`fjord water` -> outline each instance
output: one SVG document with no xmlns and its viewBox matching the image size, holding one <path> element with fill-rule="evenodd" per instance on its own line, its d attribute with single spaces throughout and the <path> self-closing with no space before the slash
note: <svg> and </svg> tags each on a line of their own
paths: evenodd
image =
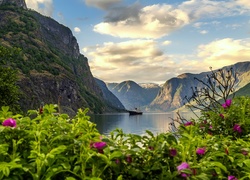
<svg viewBox="0 0 250 180">
<path fill-rule="evenodd" d="M 172 120 L 171 118 L 175 118 L 177 117 L 176 113 L 172 112 L 168 113 L 143 113 L 143 115 L 130 115 L 127 113 L 108 114 L 94 115 L 89 116 L 91 117 L 90 121 L 95 123 L 97 126 L 97 128 L 101 134 L 108 135 L 111 131 L 116 129 L 117 128 L 123 129 L 124 133 L 129 133 L 141 135 L 145 134 L 145 130 L 150 130 L 152 133 L 157 134 L 161 133 L 166 132 L 169 130 L 169 123 L 173 121 Z M 181 115 L 188 119 L 194 116 L 192 113 L 181 113 Z"/>
</svg>

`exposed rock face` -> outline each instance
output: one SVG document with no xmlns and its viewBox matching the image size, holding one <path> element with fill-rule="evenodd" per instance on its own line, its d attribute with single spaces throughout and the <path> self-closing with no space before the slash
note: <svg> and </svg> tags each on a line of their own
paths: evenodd
<svg viewBox="0 0 250 180">
<path fill-rule="evenodd" d="M 84 102 L 84 99 L 80 95 L 80 89 L 77 83 L 69 79 L 45 75 L 46 74 L 31 74 L 30 78 L 25 77 L 21 78 L 18 84 L 24 95 L 20 100 L 23 107 L 39 107 L 45 104 L 58 104 L 61 112 L 67 113 L 73 116 L 79 107 L 87 107 L 87 102 Z"/>
<path fill-rule="evenodd" d="M 79 58 L 80 54 L 79 47 L 76 39 L 73 35 L 70 29 L 61 24 L 60 24 L 56 21 L 48 17 L 43 16 L 38 13 L 34 12 L 34 15 L 41 25 L 41 32 L 44 39 L 54 47 L 58 48 L 59 49 L 63 49 L 65 54 L 66 55 L 75 58 Z"/>
<path fill-rule="evenodd" d="M 11 47 L 16 47 L 20 48 L 21 52 L 19 59 L 15 59 L 7 63 L 20 71 L 18 84 L 22 92 L 22 96 L 20 100 L 21 107 L 24 112 L 30 109 L 37 109 L 43 104 L 59 104 L 61 112 L 66 112 L 73 115 L 80 108 L 89 108 L 91 112 L 97 113 L 101 113 L 106 111 L 117 110 L 117 107 L 111 107 L 110 102 L 106 101 L 104 97 L 101 89 L 96 82 L 90 70 L 87 58 L 80 54 L 79 47 L 76 39 L 69 28 L 62 25 L 50 18 L 42 15 L 34 11 L 28 10 L 25 8 L 17 8 L 15 6 L 26 7 L 25 1 L 8 1 L 8 3 L 12 2 L 16 4 L 12 7 L 3 7 L 0 13 L 0 29 L 3 29 L 0 33 L 0 45 Z M 5 0 L 0 4 L 7 4 Z"/>
<path fill-rule="evenodd" d="M 194 79 L 194 77 L 198 78 L 204 82 L 206 82 L 207 74 L 212 73 L 210 72 L 203 72 L 205 73 L 196 74 L 186 73 L 178 76 L 167 81 L 166 82 L 163 86 L 154 100 L 150 105 L 149 107 L 151 111 L 170 111 L 179 108 L 184 105 L 184 96 L 191 97 L 192 93 L 191 87 L 197 87 L 199 88 L 203 86 L 201 83 Z M 238 80 L 236 86 L 235 84 L 235 89 L 237 90 L 242 87 L 246 86 L 250 81 L 250 62 L 242 62 L 229 66 L 221 68 L 229 70 L 227 69 L 233 68 L 234 71 L 238 73 Z"/>
<path fill-rule="evenodd" d="M 105 82 L 102 81 L 96 78 L 95 79 L 97 83 L 101 89 L 103 94 L 104 99 L 108 102 L 111 107 L 116 107 L 116 108 L 121 110 L 125 110 L 125 108 L 118 98 L 110 91 L 109 91 L 107 86 L 106 86 Z"/>
<path fill-rule="evenodd" d="M 13 4 L 19 7 L 21 7 L 25 9 L 27 9 L 27 7 L 25 1 L 26 0 L 0 0 L 0 5 L 9 4 Z"/>
</svg>

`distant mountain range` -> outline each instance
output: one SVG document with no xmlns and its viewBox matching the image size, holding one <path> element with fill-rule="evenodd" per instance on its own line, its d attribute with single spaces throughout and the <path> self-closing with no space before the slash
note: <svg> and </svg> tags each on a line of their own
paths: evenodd
<svg viewBox="0 0 250 180">
<path fill-rule="evenodd" d="M 144 111 L 155 112 L 161 112 L 172 111 L 177 109 L 183 106 L 185 96 L 191 96 L 191 87 L 200 87 L 203 85 L 198 81 L 193 78 L 197 78 L 201 80 L 205 80 L 210 71 L 206 72 L 203 72 L 199 74 L 195 74 L 187 73 L 182 74 L 177 77 L 167 80 L 162 87 L 156 84 L 138 84 L 132 81 L 126 81 L 119 83 L 107 83 L 108 89 L 115 95 L 116 95 L 126 108 L 129 109 L 136 107 L 141 107 Z M 228 70 L 232 67 L 234 71 L 238 73 L 238 79 L 237 83 L 235 87 L 236 95 L 250 95 L 250 62 L 240 62 L 233 65 L 220 68 Z"/>
<path fill-rule="evenodd" d="M 125 107 L 126 109 L 131 110 L 135 108 L 141 108 L 148 105 L 153 101 L 157 94 L 160 88 L 161 87 L 156 84 L 143 84 L 139 85 L 133 81 L 123 81 L 125 82 L 117 83 L 107 83 L 107 86 L 110 91 L 120 100 Z"/>
</svg>

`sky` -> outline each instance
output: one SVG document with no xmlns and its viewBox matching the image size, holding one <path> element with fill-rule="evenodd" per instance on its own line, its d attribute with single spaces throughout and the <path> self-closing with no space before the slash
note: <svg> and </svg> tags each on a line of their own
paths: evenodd
<svg viewBox="0 0 250 180">
<path fill-rule="evenodd" d="M 119 83 L 126 80 L 130 80 L 140 83 L 156 83 L 161 84 L 172 78 L 185 73 L 198 73 L 209 71 L 211 67 L 215 69 L 234 64 L 238 62 L 250 61 L 250 0 L 25 0 L 28 8 L 36 10 L 42 14 L 50 17 L 71 29 L 78 42 L 81 54 L 88 58 L 89 65 L 93 76 L 109 83 L 114 82 Z"/>
</svg>

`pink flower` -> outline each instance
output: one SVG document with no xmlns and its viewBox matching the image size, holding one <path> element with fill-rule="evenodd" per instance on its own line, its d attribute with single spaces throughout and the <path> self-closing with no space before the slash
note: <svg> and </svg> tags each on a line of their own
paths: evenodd
<svg viewBox="0 0 250 180">
<path fill-rule="evenodd" d="M 230 175 L 229 177 L 228 175 L 228 180 L 239 180 L 234 176 Z"/>
<path fill-rule="evenodd" d="M 223 114 L 219 114 L 219 116 L 223 119 L 224 119 L 224 115 Z"/>
<path fill-rule="evenodd" d="M 102 149 L 106 146 L 106 142 L 96 142 L 92 144 L 92 148 L 93 147 L 99 150 Z"/>
<path fill-rule="evenodd" d="M 225 103 L 223 104 L 222 105 L 223 108 L 227 108 L 231 106 L 232 100 L 231 99 L 227 99 Z"/>
<path fill-rule="evenodd" d="M 175 156 L 177 155 L 177 150 L 173 148 L 172 148 L 168 151 L 170 152 L 170 156 L 174 157 Z"/>
<path fill-rule="evenodd" d="M 178 166 L 177 165 L 177 170 L 180 171 L 185 169 L 189 169 L 190 167 L 188 163 L 184 162 L 182 163 Z"/>
<path fill-rule="evenodd" d="M 184 123 L 184 126 L 188 126 L 193 125 L 193 122 L 189 121 L 189 122 Z"/>
<path fill-rule="evenodd" d="M 197 154 L 200 155 L 204 155 L 206 151 L 207 150 L 203 147 L 204 148 L 198 148 L 196 151 Z"/>
<path fill-rule="evenodd" d="M 120 164 L 120 160 L 118 159 L 116 159 L 115 162 L 116 164 Z"/>
<path fill-rule="evenodd" d="M 177 169 L 179 172 L 183 170 L 188 169 L 190 168 L 189 164 L 185 162 L 181 163 L 178 167 L 177 165 Z M 188 174 L 181 172 L 180 175 L 185 178 L 191 175 L 189 174 Z"/>
<path fill-rule="evenodd" d="M 228 156 L 229 153 L 228 148 L 225 148 L 225 152 Z"/>
<path fill-rule="evenodd" d="M 246 156 L 248 155 L 248 151 L 244 150 L 243 149 L 241 153 Z"/>
<path fill-rule="evenodd" d="M 154 147 L 152 146 L 147 147 L 149 148 L 149 150 L 153 151 L 154 149 Z"/>
<path fill-rule="evenodd" d="M 132 158 L 129 154 L 126 158 L 126 160 L 128 163 L 132 163 Z"/>
<path fill-rule="evenodd" d="M 239 124 L 235 124 L 233 128 L 233 130 L 238 132 L 239 133 L 243 132 L 242 131 L 241 126 Z"/>
<path fill-rule="evenodd" d="M 3 126 L 16 127 L 16 120 L 11 118 L 7 119 L 2 123 Z"/>
</svg>

